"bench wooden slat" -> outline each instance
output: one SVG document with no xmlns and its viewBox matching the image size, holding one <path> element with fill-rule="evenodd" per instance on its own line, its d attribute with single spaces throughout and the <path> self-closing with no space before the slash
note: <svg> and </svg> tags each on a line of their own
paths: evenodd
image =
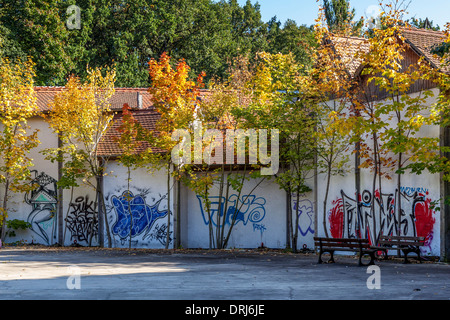
<svg viewBox="0 0 450 320">
<path fill-rule="evenodd" d="M 367 239 L 346 238 L 328 238 L 318 237 L 314 237 L 314 240 L 318 241 L 319 240 L 323 241 L 324 242 L 358 242 L 369 243 L 369 240 Z"/>
<path fill-rule="evenodd" d="M 418 242 L 406 241 L 402 242 L 392 241 L 379 241 L 378 243 L 379 245 L 398 246 L 423 246 L 424 244 L 424 242 Z"/>
<path fill-rule="evenodd" d="M 319 247 L 320 247 L 321 244 L 323 247 L 328 246 L 328 247 L 343 248 L 354 248 L 355 250 L 359 250 L 360 247 L 366 249 L 370 248 L 370 245 L 368 244 L 361 244 L 361 245 L 358 243 L 344 243 L 326 242 L 328 243 L 323 242 L 322 244 L 319 242 L 318 242 L 314 244 Z"/>
<path fill-rule="evenodd" d="M 323 247 L 322 249 L 325 251 L 329 250 L 340 251 L 348 251 L 355 252 L 359 251 L 359 248 L 346 248 L 342 247 L 344 248 L 334 247 Z"/>
<path fill-rule="evenodd" d="M 389 236 L 383 235 L 379 238 L 385 240 L 403 240 L 424 241 L 425 239 L 424 237 L 420 237 L 406 236 Z"/>
</svg>

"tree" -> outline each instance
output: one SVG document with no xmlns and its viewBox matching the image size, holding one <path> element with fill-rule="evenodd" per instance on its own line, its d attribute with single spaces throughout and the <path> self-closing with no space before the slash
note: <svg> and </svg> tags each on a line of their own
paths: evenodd
<svg viewBox="0 0 450 320">
<path fill-rule="evenodd" d="M 297 25 L 295 21 L 288 19 L 282 26 L 281 22 L 276 20 L 274 16 L 267 24 L 267 47 L 264 51 L 273 54 L 282 53 L 287 55 L 292 52 L 297 63 L 304 66 L 307 68 L 311 66 L 312 62 L 311 58 L 313 49 L 316 45 L 313 28 L 302 25 Z"/>
<path fill-rule="evenodd" d="M 293 51 L 298 59 L 308 59 L 308 54 L 303 45 L 309 42 L 310 30 L 304 26 L 297 27 L 294 21 L 288 21 L 280 32 L 268 32 L 268 25 L 261 20 L 260 4 L 249 1 L 242 5 L 236 0 L 176 0 L 172 1 L 156 0 L 22 0 L 18 1 L 4 0 L 0 9 L 0 27 L 5 44 L 4 54 L 10 58 L 31 56 L 36 62 L 37 78 L 35 82 L 39 85 L 64 85 L 66 77 L 73 73 L 83 80 L 87 79 L 86 64 L 95 69 L 107 66 L 116 70 L 116 85 L 122 87 L 148 87 L 150 83 L 148 64 L 151 59 L 158 59 L 165 51 L 176 60 L 184 59 L 190 67 L 190 75 L 194 76 L 203 71 L 207 73 L 206 84 L 213 78 L 219 78 L 226 82 L 228 77 L 227 68 L 234 58 L 243 55 L 253 58 L 258 51 L 267 51 L 272 53 Z M 66 9 L 75 4 L 80 10 L 80 29 L 68 29 L 66 23 L 70 16 Z"/>
<path fill-rule="evenodd" d="M 3 25 L 10 31 L 12 39 L 17 39 L 20 50 L 32 58 L 36 65 L 36 75 L 35 77 L 36 85 L 61 85 L 65 78 L 74 67 L 74 58 L 67 49 L 69 44 L 69 32 L 65 25 L 62 13 L 66 8 L 61 0 L 23 0 L 17 1 L 5 0 L 3 3 L 3 14 L 0 18 Z"/>
<path fill-rule="evenodd" d="M 361 31 L 363 24 L 363 18 L 356 22 L 352 22 L 355 17 L 355 9 L 350 10 L 350 4 L 348 0 L 324 0 L 323 5 L 326 19 L 329 30 L 334 33 L 339 33 L 343 31 L 348 24 L 352 23 L 352 33 L 358 35 Z"/>
<path fill-rule="evenodd" d="M 317 120 L 315 129 L 317 169 L 318 173 L 326 175 L 326 184 L 323 201 L 323 227 L 326 237 L 328 237 L 327 218 L 329 193 L 333 176 L 342 174 L 347 170 L 346 166 L 349 160 L 350 135 L 352 123 L 348 120 L 348 107 L 351 103 L 350 92 L 357 83 L 348 70 L 348 66 L 355 63 L 355 57 L 349 57 L 345 52 L 348 48 L 348 42 L 338 43 L 327 28 L 318 24 L 315 28 L 315 36 L 317 43 L 317 48 L 313 53 L 313 66 L 310 71 L 305 77 L 304 96 L 314 104 L 314 112 Z M 351 29 L 351 25 L 347 24 L 346 28 Z"/>
<path fill-rule="evenodd" d="M 428 117 L 419 118 L 418 124 L 432 124 L 437 125 L 447 131 L 450 126 L 450 101 L 448 93 L 450 90 L 450 77 L 448 73 L 450 54 L 448 50 L 450 47 L 450 25 L 446 25 L 445 36 L 444 41 L 434 52 L 436 58 L 439 62 L 439 67 L 430 69 L 428 65 L 424 63 L 426 70 L 424 79 L 430 80 L 437 84 L 440 91 L 437 101 L 429 112 Z M 443 181 L 450 182 L 450 146 L 438 138 L 422 138 L 424 143 L 417 143 L 413 150 L 415 151 L 411 162 L 405 167 L 415 173 L 419 174 L 426 170 L 432 173 L 441 173 Z M 450 199 L 445 198 L 445 204 L 449 203 Z"/>
<path fill-rule="evenodd" d="M 155 126 L 158 133 L 156 140 L 154 134 L 150 132 L 144 140 L 164 151 L 165 152 L 155 157 L 150 147 L 149 150 L 149 162 L 151 167 L 160 166 L 163 162 L 166 166 L 168 181 L 167 186 L 168 208 L 168 224 L 167 239 L 169 238 L 170 222 L 171 213 L 170 208 L 170 192 L 171 190 L 170 181 L 172 161 L 172 156 L 171 152 L 177 143 L 172 138 L 173 132 L 178 129 L 185 129 L 190 127 L 194 121 L 197 101 L 200 95 L 200 90 L 203 86 L 203 81 L 204 73 L 199 74 L 195 81 L 190 80 L 189 72 L 190 68 L 184 60 L 177 61 L 175 68 L 171 65 L 171 58 L 165 51 L 161 56 L 159 60 L 153 59 L 149 62 L 149 72 L 152 84 L 148 91 L 152 94 L 155 109 L 159 112 L 160 118 Z M 170 242 L 166 241 L 166 248 Z M 177 174 L 178 170 L 173 173 Z"/>
<path fill-rule="evenodd" d="M 249 105 L 241 107 L 237 113 L 239 123 L 243 123 L 246 128 L 262 129 L 275 128 L 279 130 L 279 138 L 281 142 L 279 149 L 279 154 L 282 170 L 276 173 L 274 179 L 277 184 L 299 203 L 300 196 L 311 190 L 307 182 L 308 177 L 312 177 L 314 169 L 315 141 L 314 135 L 315 123 L 314 111 L 311 101 L 303 96 L 305 87 L 304 79 L 301 75 L 304 67 L 295 62 L 294 54 L 272 54 L 263 52 L 258 55 L 258 60 L 251 79 L 247 85 L 252 92 L 251 99 Z M 287 217 L 290 243 L 286 244 L 296 252 L 297 250 L 299 219 L 298 212 L 293 214 L 290 205 Z"/>
<path fill-rule="evenodd" d="M 432 123 L 427 101 L 433 94 L 431 90 L 422 90 L 415 95 L 411 95 L 411 90 L 414 85 L 418 87 L 423 79 L 427 78 L 431 71 L 429 64 L 422 57 L 417 64 L 408 65 L 404 55 L 409 46 L 403 38 L 400 27 L 405 23 L 401 20 L 402 12 L 393 8 L 389 12 L 381 14 L 386 27 L 381 29 L 375 29 L 373 35 L 368 41 L 370 45 L 370 49 L 364 57 L 365 68 L 362 74 L 368 76 L 368 84 L 374 83 L 379 92 L 385 92 L 387 100 L 376 102 L 372 107 L 369 122 L 364 121 L 364 126 L 372 128 L 373 136 L 380 142 L 373 147 L 375 174 L 380 175 L 379 191 L 381 195 L 381 184 L 382 168 L 387 169 L 385 178 L 391 178 L 389 170 L 394 171 L 397 176 L 397 189 L 398 195 L 396 205 L 397 214 L 396 231 L 399 236 L 402 232 L 403 211 L 400 193 L 402 184 L 401 179 L 402 175 L 414 160 L 420 149 L 428 150 L 430 138 L 423 138 L 418 135 L 420 129 L 425 125 Z M 373 239 L 374 243 L 379 239 Z"/>
<path fill-rule="evenodd" d="M 69 77 L 64 89 L 56 95 L 50 106 L 49 114 L 46 118 L 50 126 L 62 142 L 62 146 L 45 150 L 48 160 L 63 162 L 63 178 L 57 183 L 64 188 L 78 185 L 78 179 L 96 191 L 97 202 L 96 200 L 97 214 L 103 213 L 103 217 L 108 237 L 108 246 L 112 245 L 109 227 L 105 209 L 103 193 L 101 186 L 101 179 L 104 174 L 104 170 L 107 159 L 99 157 L 99 143 L 112 123 L 113 115 L 109 107 L 109 100 L 114 93 L 115 71 L 107 69 L 103 75 L 101 69 L 88 69 L 88 80 L 83 82 L 76 76 Z M 102 246 L 103 239 L 99 238 Z"/>
<path fill-rule="evenodd" d="M 35 186 L 28 186 L 31 179 L 30 168 L 34 164 L 28 153 L 40 143 L 37 136 L 38 129 L 29 133 L 30 127 L 27 122 L 29 118 L 37 114 L 37 109 L 36 100 L 34 92 L 34 65 L 30 60 L 23 62 L 11 63 L 8 59 L 2 58 L 0 61 L 0 111 L 1 115 L 0 120 L 2 129 L 0 139 L 0 156 L 1 160 L 0 171 L 0 180 L 3 190 L 3 197 L 0 209 L 1 240 L 4 241 L 6 230 L 5 222 L 10 210 L 9 201 L 11 193 L 26 191 Z"/>
<path fill-rule="evenodd" d="M 412 26 L 421 29 L 430 29 L 434 31 L 438 31 L 440 30 L 440 26 L 438 25 L 434 26 L 434 21 L 431 21 L 427 18 L 424 19 L 420 18 L 419 19 L 415 18 L 410 18 L 412 19 L 407 20 L 407 23 Z"/>
<path fill-rule="evenodd" d="M 7 58 L 11 61 L 26 61 L 27 59 L 26 55 L 22 50 L 18 42 L 17 38 L 12 38 L 12 32 L 5 26 L 1 24 L 1 17 L 0 20 L 0 58 Z"/>
</svg>

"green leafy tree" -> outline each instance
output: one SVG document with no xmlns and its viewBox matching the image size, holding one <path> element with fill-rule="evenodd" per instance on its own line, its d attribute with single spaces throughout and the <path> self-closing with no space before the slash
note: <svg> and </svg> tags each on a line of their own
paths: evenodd
<svg viewBox="0 0 450 320">
<path fill-rule="evenodd" d="M 6 0 L 3 2 L 1 22 L 5 27 L 9 29 L 12 38 L 17 40 L 20 50 L 32 58 L 36 65 L 36 85 L 61 85 L 74 67 L 73 58 L 66 49 L 69 44 L 69 32 L 66 27 L 63 12 L 65 9 L 61 0 L 20 0 L 18 1 Z"/>
<path fill-rule="evenodd" d="M 275 128 L 279 130 L 280 145 L 279 150 L 280 170 L 275 175 L 274 179 L 277 184 L 299 203 L 300 196 L 311 190 L 308 184 L 308 178 L 312 177 L 314 172 L 315 140 L 314 133 L 315 127 L 314 106 L 309 99 L 305 99 L 303 95 L 299 96 L 299 92 L 303 93 L 306 86 L 302 74 L 303 67 L 296 62 L 293 54 L 272 54 L 263 52 L 258 55 L 258 59 L 250 80 L 247 86 L 252 93 L 250 102 L 248 106 L 243 106 L 235 112 L 240 123 L 244 123 L 246 128 L 253 128 L 260 129 Z M 287 217 L 290 242 L 286 244 L 296 253 L 297 249 L 299 218 L 298 212 L 293 213 L 290 205 Z"/>
<path fill-rule="evenodd" d="M 303 65 L 305 69 L 311 67 L 312 63 L 312 52 L 316 45 L 313 28 L 303 25 L 299 25 L 293 20 L 288 19 L 283 25 L 274 16 L 267 24 L 267 33 L 266 37 L 267 46 L 264 51 L 274 54 L 281 53 L 286 54 L 293 53 L 295 60 L 299 65 Z"/>
<path fill-rule="evenodd" d="M 363 24 L 363 20 L 361 19 L 358 21 L 354 22 L 355 14 L 355 9 L 350 9 L 350 4 L 348 0 L 324 0 L 323 4 L 325 12 L 325 15 L 329 30 L 334 33 L 339 33 L 343 31 L 349 23 L 353 23 L 352 30 L 355 35 L 360 34 Z"/>
</svg>

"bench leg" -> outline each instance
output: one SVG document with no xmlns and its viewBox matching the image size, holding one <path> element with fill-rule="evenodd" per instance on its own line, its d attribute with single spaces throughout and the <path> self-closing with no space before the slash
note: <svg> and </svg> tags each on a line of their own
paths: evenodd
<svg viewBox="0 0 450 320">
<path fill-rule="evenodd" d="M 330 255 L 331 255 L 329 262 L 330 263 L 335 263 L 334 256 L 334 251 L 330 251 Z"/>
<path fill-rule="evenodd" d="M 366 266 L 375 265 L 375 251 L 367 251 L 365 252 L 361 252 L 359 256 L 359 266 Z M 362 258 L 364 254 L 368 254 L 370 257 L 370 262 L 367 264 L 363 264 L 362 262 Z"/>
<path fill-rule="evenodd" d="M 417 253 L 417 260 L 418 260 L 420 264 L 422 261 L 421 255 L 420 248 L 410 248 L 406 249 L 402 249 L 402 250 L 404 254 L 404 262 L 402 263 L 406 264 L 409 263 L 407 256 L 409 253 L 414 252 L 416 255 Z"/>
<path fill-rule="evenodd" d="M 417 248 L 415 251 L 415 252 L 417 255 L 417 260 L 420 262 L 418 263 L 422 263 L 421 253 L 420 248 Z"/>
<path fill-rule="evenodd" d="M 403 264 L 407 264 L 409 263 L 408 259 L 407 255 L 408 257 L 409 252 L 412 252 L 408 249 L 402 249 L 404 256 L 404 260 Z"/>
<path fill-rule="evenodd" d="M 323 251 L 320 250 L 319 253 L 318 264 L 322 264 L 323 263 L 322 258 Z"/>
<path fill-rule="evenodd" d="M 325 262 L 322 259 L 323 252 L 324 253 L 328 253 L 326 252 L 330 253 L 331 256 L 328 262 L 329 263 L 335 263 L 334 258 L 334 250 L 328 251 L 322 251 L 322 249 L 319 253 L 319 257 L 318 264 L 321 264 Z"/>
</svg>

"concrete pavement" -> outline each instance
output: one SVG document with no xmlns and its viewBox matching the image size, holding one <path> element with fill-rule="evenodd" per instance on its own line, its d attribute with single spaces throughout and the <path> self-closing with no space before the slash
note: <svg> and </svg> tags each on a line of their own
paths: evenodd
<svg viewBox="0 0 450 320">
<path fill-rule="evenodd" d="M 335 264 L 317 264 L 317 254 L 287 254 L 279 252 L 239 251 L 211 252 L 204 250 L 188 251 L 170 251 L 166 253 L 162 251 L 54 248 L 5 247 L 0 250 L 0 300 L 28 299 L 53 300 L 75 299 L 124 300 L 301 300 L 350 299 L 354 300 L 393 299 L 399 300 L 417 299 L 450 300 L 450 265 L 441 263 L 413 263 L 405 265 L 399 260 L 377 262 L 378 268 L 359 267 L 356 258 L 339 256 Z"/>
</svg>

